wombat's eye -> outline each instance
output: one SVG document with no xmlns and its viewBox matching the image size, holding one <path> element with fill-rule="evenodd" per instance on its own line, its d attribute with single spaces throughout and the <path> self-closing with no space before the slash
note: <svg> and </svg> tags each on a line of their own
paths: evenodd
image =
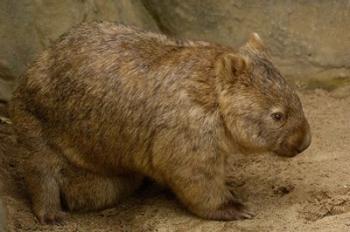
<svg viewBox="0 0 350 232">
<path fill-rule="evenodd" d="M 283 119 L 283 113 L 279 112 L 274 112 L 276 113 L 272 113 L 271 116 L 273 119 L 273 120 L 278 121 L 284 120 Z"/>
</svg>

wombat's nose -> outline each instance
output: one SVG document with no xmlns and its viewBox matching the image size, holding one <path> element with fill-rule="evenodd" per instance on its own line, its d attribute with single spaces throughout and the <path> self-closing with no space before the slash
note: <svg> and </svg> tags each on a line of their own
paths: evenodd
<svg viewBox="0 0 350 232">
<path fill-rule="evenodd" d="M 301 144 L 300 145 L 297 149 L 298 152 L 300 153 L 305 150 L 310 146 L 311 142 L 311 134 L 309 130 L 305 135 L 303 139 Z"/>
<path fill-rule="evenodd" d="M 311 133 L 310 128 L 307 122 L 303 125 L 303 126 L 293 131 L 281 145 L 279 149 L 275 152 L 281 156 L 292 157 L 302 152 L 310 146 L 311 142 Z"/>
</svg>

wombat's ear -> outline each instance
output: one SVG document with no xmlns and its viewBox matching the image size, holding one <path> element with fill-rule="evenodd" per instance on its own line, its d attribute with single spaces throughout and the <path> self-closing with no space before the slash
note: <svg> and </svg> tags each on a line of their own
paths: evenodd
<svg viewBox="0 0 350 232">
<path fill-rule="evenodd" d="M 248 49 L 254 52 L 265 52 L 266 50 L 265 44 L 264 43 L 260 37 L 257 33 L 252 33 L 249 38 L 249 39 L 245 45 L 244 44 L 243 49 Z"/>
<path fill-rule="evenodd" d="M 231 82 L 235 80 L 239 75 L 247 71 L 249 64 L 249 59 L 240 55 L 236 54 L 232 54 L 230 53 L 224 55 L 220 57 L 216 63 L 216 72 L 217 76 L 219 76 Z"/>
</svg>

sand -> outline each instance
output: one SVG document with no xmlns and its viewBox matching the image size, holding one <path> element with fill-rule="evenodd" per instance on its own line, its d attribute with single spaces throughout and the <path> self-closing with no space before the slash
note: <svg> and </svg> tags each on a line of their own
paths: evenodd
<svg viewBox="0 0 350 232">
<path fill-rule="evenodd" d="M 327 92 L 323 90 L 303 91 L 300 95 L 312 129 L 313 139 L 311 147 L 300 155 L 293 158 L 284 158 L 269 154 L 234 156 L 230 160 L 232 167 L 232 176 L 237 186 L 237 193 L 256 214 L 255 219 L 227 222 L 209 221 L 197 218 L 186 211 L 176 200 L 170 192 L 153 184 L 139 191 L 135 195 L 116 207 L 97 212 L 80 214 L 76 213 L 70 214 L 63 225 L 40 225 L 32 214 L 27 196 L 24 188 L 20 165 L 23 159 L 23 150 L 15 141 L 10 125 L 4 122 L 0 123 L 0 170 L 1 178 L 0 193 L 7 212 L 7 225 L 9 231 L 183 231 L 241 231 L 245 232 L 282 231 L 311 231 L 326 232 L 335 231 L 339 232 L 350 231 L 350 106 L 349 87 L 340 91 Z"/>
</svg>

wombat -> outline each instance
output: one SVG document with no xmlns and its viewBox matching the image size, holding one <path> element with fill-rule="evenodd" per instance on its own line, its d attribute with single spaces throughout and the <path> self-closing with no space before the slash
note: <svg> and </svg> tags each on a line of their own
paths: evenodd
<svg viewBox="0 0 350 232">
<path fill-rule="evenodd" d="M 301 103 L 293 88 L 289 85 L 271 62 L 262 41 L 257 34 L 253 34 L 247 43 L 237 50 L 230 47 L 199 41 L 179 41 L 162 35 L 110 23 L 81 24 L 41 54 L 35 63 L 27 70 L 14 94 L 10 109 L 12 119 L 21 142 L 29 148 L 30 156 L 25 167 L 25 179 L 31 197 L 34 213 L 42 223 L 57 222 L 63 215 L 62 204 L 70 210 L 94 210 L 112 206 L 139 187 L 144 177 L 148 177 L 170 188 L 181 202 L 194 214 L 207 219 L 218 220 L 229 220 L 249 218 L 253 216 L 235 196 L 227 174 L 227 157 L 240 153 L 272 152 L 285 156 L 294 156 L 307 148 L 311 140 L 309 125 L 304 115 Z"/>
</svg>

